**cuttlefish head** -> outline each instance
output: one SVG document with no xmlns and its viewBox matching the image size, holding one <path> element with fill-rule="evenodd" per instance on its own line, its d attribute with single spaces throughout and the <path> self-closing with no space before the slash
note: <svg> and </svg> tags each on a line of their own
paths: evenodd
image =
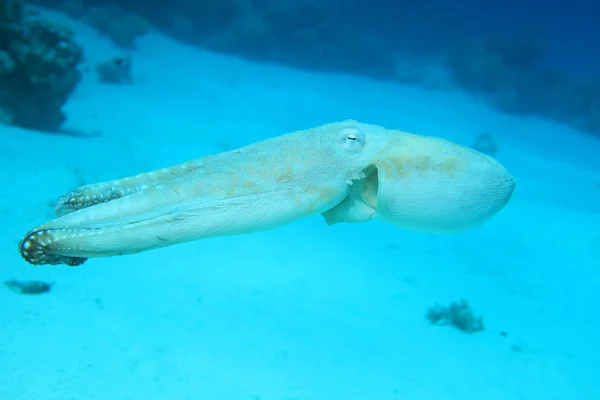
<svg viewBox="0 0 600 400">
<path fill-rule="evenodd" d="M 344 201 L 322 214 L 328 224 L 366 221 L 375 217 L 397 226 L 413 230 L 436 233 L 448 233 L 464 231 L 479 226 L 500 211 L 509 201 L 515 187 L 515 180 L 501 164 L 489 156 L 440 138 L 422 136 L 371 125 L 361 124 L 354 121 L 344 121 L 342 138 L 350 137 L 353 150 L 362 152 L 361 159 L 362 177 L 353 182 Z"/>
</svg>

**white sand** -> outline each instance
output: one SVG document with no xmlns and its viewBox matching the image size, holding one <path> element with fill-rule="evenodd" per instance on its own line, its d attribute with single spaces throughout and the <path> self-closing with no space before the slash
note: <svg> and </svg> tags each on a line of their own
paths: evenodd
<svg viewBox="0 0 600 400">
<path fill-rule="evenodd" d="M 600 141 L 556 124 L 501 115 L 463 97 L 343 76 L 312 74 L 205 53 L 154 34 L 143 39 L 134 57 L 135 86 L 102 86 L 89 72 L 68 105 L 69 127 L 86 132 L 101 132 L 103 136 L 86 139 L 50 135 L 4 127 L 0 130 L 0 231 L 1 279 L 37 279 L 56 282 L 51 294 L 24 297 L 0 286 L 0 400 L 164 399 L 234 400 L 600 399 L 598 291 L 600 284 Z M 161 167 L 292 131 L 346 118 L 447 138 L 469 145 L 480 132 L 491 131 L 500 146 L 498 157 L 519 180 L 515 196 L 507 208 L 482 229 L 456 236 L 432 236 L 403 231 L 378 222 L 329 227 L 318 216 L 262 234 L 206 240 L 125 257 L 91 260 L 80 267 L 32 267 L 19 258 L 16 247 L 23 233 L 53 216 L 49 205 L 56 197 L 83 183 L 111 179 Z M 467 297 L 477 314 L 485 316 L 486 331 L 471 336 L 449 327 L 431 326 L 423 315 L 436 302 L 445 303 Z M 121 54 L 87 28 L 75 25 L 91 63 Z"/>
</svg>

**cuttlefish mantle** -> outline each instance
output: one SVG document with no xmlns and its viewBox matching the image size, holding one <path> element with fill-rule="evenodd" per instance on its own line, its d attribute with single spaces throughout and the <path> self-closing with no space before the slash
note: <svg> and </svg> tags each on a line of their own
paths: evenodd
<svg viewBox="0 0 600 400">
<path fill-rule="evenodd" d="M 18 246 L 22 257 L 31 264 L 56 264 L 79 265 L 89 258 L 130 254 L 209 237 L 250 233 L 274 228 L 311 215 L 321 214 L 329 225 L 346 222 L 364 222 L 377 218 L 402 228 L 426 232 L 445 233 L 460 232 L 479 226 L 500 211 L 510 201 L 516 182 L 503 166 L 491 157 L 440 138 L 422 136 L 378 126 L 347 120 L 279 136 L 235 150 L 205 157 L 167 168 L 117 180 L 83 186 L 59 198 L 54 207 L 57 218 L 35 228 L 26 234 Z"/>
</svg>

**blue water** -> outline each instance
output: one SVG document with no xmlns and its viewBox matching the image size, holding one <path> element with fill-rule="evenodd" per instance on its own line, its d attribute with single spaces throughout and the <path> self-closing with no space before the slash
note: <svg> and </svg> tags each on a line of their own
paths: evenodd
<svg viewBox="0 0 600 400">
<path fill-rule="evenodd" d="M 401 5 L 380 2 L 260 2 L 126 2 L 121 7 L 147 19 L 153 26 L 127 47 L 84 17 L 46 0 L 41 14 L 71 28 L 86 53 L 81 80 L 62 109 L 67 118 L 57 133 L 3 124 L 0 128 L 0 276 L 5 283 L 0 289 L 0 399 L 67 399 L 338 400 L 600 399 L 598 298 L 600 246 L 600 61 L 594 47 L 599 37 L 600 6 L 582 2 L 521 3 L 441 2 L 405 2 Z M 436 136 L 490 153 L 516 177 L 517 187 L 508 205 L 483 226 L 460 234 L 439 235 L 402 230 L 378 220 L 365 223 L 328 226 L 318 214 L 260 233 L 206 239 L 125 256 L 93 258 L 78 267 L 30 265 L 19 256 L 18 244 L 28 230 L 53 219 L 52 203 L 77 186 L 116 179 L 231 150 L 272 137 L 348 118 L 423 135 Z M 435 324 L 425 316 L 434 305 L 445 306 L 466 299 L 475 317 L 482 317 L 484 330 L 468 331 L 451 324 Z M 132 82 L 103 83 L 95 65 L 120 56 L 130 57 Z M 49 291 L 25 295 L 14 286 L 32 281 L 49 284 Z M 174 29 L 170 24 L 174 15 L 186 18 L 193 27 Z M 451 50 L 456 57 L 453 71 L 443 59 Z M 89 1 L 82 10 L 103 4 Z"/>
</svg>

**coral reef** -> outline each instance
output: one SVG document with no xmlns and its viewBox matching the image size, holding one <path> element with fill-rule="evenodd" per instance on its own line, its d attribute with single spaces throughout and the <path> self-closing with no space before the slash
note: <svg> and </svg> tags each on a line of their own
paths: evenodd
<svg viewBox="0 0 600 400">
<path fill-rule="evenodd" d="M 473 94 L 481 96 L 487 103 L 495 108 L 508 113 L 535 116 L 552 120 L 586 132 L 600 134 L 600 77 L 582 77 L 549 69 L 543 66 L 547 53 L 545 43 L 539 36 L 526 32 L 509 40 L 486 40 L 480 39 L 457 42 L 446 52 L 445 63 L 458 86 Z"/>
<path fill-rule="evenodd" d="M 79 19 L 93 28 L 99 33 L 106 36 L 116 45 L 125 49 L 131 49 L 135 48 L 137 38 L 147 34 L 151 29 L 151 25 L 148 21 L 134 13 L 127 12 L 117 5 L 110 5 L 100 4 L 91 6 L 85 3 L 81 0 L 68 0 L 58 5 L 61 10 L 73 18 Z"/>
<path fill-rule="evenodd" d="M 78 67 L 83 55 L 83 49 L 74 39 L 73 33 L 67 28 L 42 16 L 19 0 L 0 0 L 0 106 L 2 122 L 26 128 L 47 131 L 57 131 L 66 118 L 61 109 L 82 77 Z"/>
<path fill-rule="evenodd" d="M 542 38 L 534 33 L 526 31 L 509 40 L 495 40 L 480 38 L 455 42 L 448 49 L 446 55 L 447 66 L 460 86 L 474 92 L 487 93 L 497 92 L 507 87 L 514 87 L 524 74 L 537 72 L 540 65 L 546 58 L 546 45 Z"/>
<path fill-rule="evenodd" d="M 82 21 L 88 24 L 100 33 L 109 37 L 117 46 L 128 49 L 135 48 L 137 38 L 147 34 L 151 29 L 151 25 L 144 19 L 134 14 L 126 12 L 116 5 L 107 5 L 100 7 L 93 7 L 85 11 L 81 17 Z"/>
<path fill-rule="evenodd" d="M 553 120 L 580 130 L 600 135 L 600 77 L 588 77 L 554 70 L 548 60 L 548 54 L 554 49 L 544 36 L 544 32 L 528 28 L 533 23 L 511 24 L 509 29 L 493 30 L 473 21 L 472 14 L 449 2 L 437 2 L 434 12 L 422 2 L 416 2 L 308 0 L 231 0 L 209 1 L 177 0 L 170 2 L 155 0 L 130 0 L 108 5 L 102 0 L 31 0 L 45 5 L 61 9 L 70 15 L 86 22 L 121 47 L 130 49 L 135 46 L 136 39 L 150 30 L 150 23 L 179 39 L 214 51 L 239 55 L 248 58 L 316 70 L 337 71 L 422 86 L 438 90 L 462 89 L 480 98 L 490 106 L 507 113 L 533 116 Z"/>
<path fill-rule="evenodd" d="M 450 306 L 446 307 L 436 304 L 428 310 L 426 317 L 433 325 L 449 325 L 454 327 L 463 332 L 470 333 L 480 332 L 484 330 L 483 318 L 475 316 L 467 301 L 462 298 L 459 302 L 451 302 Z"/>
</svg>

